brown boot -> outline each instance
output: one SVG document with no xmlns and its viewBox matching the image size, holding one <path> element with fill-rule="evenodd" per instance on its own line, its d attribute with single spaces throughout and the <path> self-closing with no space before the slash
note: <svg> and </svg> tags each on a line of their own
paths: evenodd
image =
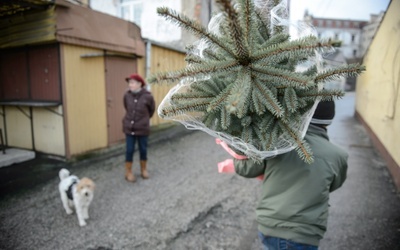
<svg viewBox="0 0 400 250">
<path fill-rule="evenodd" d="M 132 162 L 125 162 L 125 179 L 130 182 L 135 182 L 135 177 L 132 172 Z"/>
<path fill-rule="evenodd" d="M 149 177 L 147 170 L 147 162 L 146 160 L 142 160 L 140 161 L 141 171 L 141 177 L 144 179 L 148 179 Z"/>
</svg>

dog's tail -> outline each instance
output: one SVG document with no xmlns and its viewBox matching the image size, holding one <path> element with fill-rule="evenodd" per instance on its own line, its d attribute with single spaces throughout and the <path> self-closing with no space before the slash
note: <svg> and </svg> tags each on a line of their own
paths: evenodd
<svg viewBox="0 0 400 250">
<path fill-rule="evenodd" d="M 66 169 L 64 168 L 60 170 L 59 173 L 59 178 L 62 180 L 68 177 L 69 175 L 70 177 L 70 172 Z"/>
</svg>

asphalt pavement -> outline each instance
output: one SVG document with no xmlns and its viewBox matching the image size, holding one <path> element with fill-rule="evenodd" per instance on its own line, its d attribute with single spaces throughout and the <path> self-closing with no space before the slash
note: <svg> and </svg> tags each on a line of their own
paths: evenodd
<svg viewBox="0 0 400 250">
<path fill-rule="evenodd" d="M 400 250 L 400 197 L 385 164 L 372 144 L 365 129 L 354 117 L 354 108 L 355 96 L 354 92 L 348 92 L 344 98 L 336 102 L 336 117 L 328 132 L 332 141 L 345 149 L 350 154 L 349 161 L 348 177 L 342 188 L 331 194 L 327 233 L 321 242 L 320 250 Z M 19 198 L 29 199 L 30 209 L 35 209 L 35 197 L 27 198 L 27 194 L 42 195 L 41 190 L 49 190 L 49 182 L 53 184 L 60 168 L 65 167 L 72 171 L 81 169 L 88 165 L 94 170 L 96 163 L 110 164 L 109 170 L 115 162 L 111 159 L 118 158 L 121 162 L 124 149 L 123 144 L 95 154 L 90 155 L 72 162 L 64 162 L 57 159 L 51 159 L 38 155 L 36 159 L 6 167 L 0 168 L 0 209 L 14 209 L 12 202 L 20 203 Z M 153 147 L 157 145 L 166 144 L 171 140 L 191 135 L 193 131 L 187 129 L 180 125 L 154 130 L 150 137 L 149 146 Z M 259 244 L 256 240 L 256 226 L 254 222 L 239 224 L 247 226 L 243 231 L 248 231 L 247 235 L 242 235 L 235 248 L 219 247 L 211 244 L 207 247 L 197 249 L 233 249 L 254 250 L 259 249 Z M 207 242 L 210 238 L 206 231 L 187 230 L 188 225 L 184 225 L 185 229 L 175 236 L 173 246 L 177 249 L 193 249 L 187 241 L 203 239 L 202 245 L 207 246 Z M 235 205 L 231 204 L 229 209 L 224 210 L 224 205 L 213 206 L 210 210 L 219 215 L 212 220 L 204 221 L 204 227 L 210 230 L 228 217 L 230 212 L 235 215 Z M 0 231 L 2 235 L 7 235 L 7 229 L 17 224 L 4 225 L 3 221 L 7 221 L 4 214 L 13 214 L 8 211 L 1 211 L 0 216 Z M 201 199 L 201 190 L 188 188 L 185 195 L 190 196 L 198 195 Z M 244 207 L 237 214 L 243 213 L 243 209 L 249 210 L 251 215 L 253 209 L 244 201 L 237 201 Z M 159 226 L 169 218 L 163 217 L 153 219 L 152 223 Z M 0 236 L 0 249 L 11 249 L 4 246 L 4 242 L 11 239 Z M 187 176 L 181 184 L 194 182 L 194 176 Z M 181 206 L 172 208 L 178 214 L 186 213 Z M 240 178 L 228 177 L 230 182 L 241 182 Z M 102 172 L 96 172 L 96 178 L 102 181 Z M 256 184 L 251 184 L 249 188 L 256 190 L 260 187 Z M 62 223 L 58 219 L 51 219 L 51 224 Z M 118 176 L 112 185 L 116 186 L 121 181 Z M 177 204 L 185 198 L 176 196 Z M 213 185 L 210 181 L 208 192 L 212 192 Z M 196 238 L 189 237 L 192 232 L 196 232 Z M 181 154 L 178 160 L 184 160 L 185 154 Z M 163 181 L 164 176 L 159 176 L 157 181 Z M 16 207 L 15 213 L 21 212 L 20 207 Z M 147 249 L 143 244 L 136 249 Z M 165 249 L 175 249 L 170 246 L 165 246 Z M 50 202 L 49 199 L 43 199 L 43 202 Z M 207 170 L 198 174 L 207 174 Z M 230 197 L 227 201 L 238 198 Z M 111 247 L 103 249 L 119 249 Z M 168 207 L 170 201 L 165 201 Z M 114 207 L 119 204 L 109 204 Z M 168 172 L 161 172 L 167 176 Z M 64 245 L 62 249 L 69 249 Z M 42 206 L 42 211 L 47 206 Z M 163 195 L 167 194 L 165 189 Z M 33 221 L 38 219 L 29 219 Z"/>
<path fill-rule="evenodd" d="M 25 161 L 4 167 L 0 167 L 0 201 L 4 198 L 25 192 L 42 185 L 57 176 L 60 169 L 65 168 L 73 170 L 81 168 L 83 166 L 93 164 L 97 162 L 101 162 L 107 159 L 124 154 L 125 146 L 124 144 L 118 144 L 106 149 L 91 152 L 70 160 L 71 161 L 65 161 L 64 159 L 37 153 L 35 158 L 31 160 Z M 183 136 L 194 131 L 190 130 L 179 124 L 175 123 L 173 124 L 165 124 L 151 129 L 151 134 L 149 138 L 149 145 L 153 145 L 164 142 L 177 137 Z"/>
</svg>

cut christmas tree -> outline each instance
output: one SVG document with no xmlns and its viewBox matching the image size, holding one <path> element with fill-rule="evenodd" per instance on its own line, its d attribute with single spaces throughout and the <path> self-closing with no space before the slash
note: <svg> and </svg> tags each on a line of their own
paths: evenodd
<svg viewBox="0 0 400 250">
<path fill-rule="evenodd" d="M 313 161 L 312 152 L 303 138 L 317 103 L 322 100 L 330 100 L 344 96 L 342 89 L 325 89 L 324 84 L 334 79 L 349 76 L 356 76 L 366 69 L 362 65 L 352 64 L 324 70 L 321 54 L 338 45 L 338 41 L 320 40 L 311 34 L 295 39 L 291 39 L 288 32 L 290 23 L 286 18 L 286 1 L 216 0 L 221 11 L 213 16 L 207 29 L 189 18 L 165 7 L 158 8 L 158 14 L 199 36 L 199 42 L 188 47 L 186 59 L 188 65 L 181 71 L 157 73 L 148 79 L 150 84 L 166 82 L 171 83 L 178 83 L 165 98 L 159 107 L 158 113 L 163 118 L 178 121 L 191 129 L 198 129 L 224 141 L 237 152 L 257 161 L 296 149 L 300 158 L 309 163 Z M 300 66 L 307 65 L 305 70 L 299 70 Z"/>
</svg>

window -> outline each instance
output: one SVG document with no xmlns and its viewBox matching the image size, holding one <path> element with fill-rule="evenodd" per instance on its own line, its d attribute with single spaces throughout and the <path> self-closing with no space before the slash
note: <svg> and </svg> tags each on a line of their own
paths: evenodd
<svg viewBox="0 0 400 250">
<path fill-rule="evenodd" d="M 120 7 L 121 18 L 125 19 L 125 20 L 133 22 L 139 26 L 141 26 L 141 19 L 143 11 L 143 4 L 141 0 L 137 1 L 133 0 L 134 1 L 123 0 Z"/>
<path fill-rule="evenodd" d="M 355 41 L 355 35 L 353 33 L 351 36 L 351 42 L 354 43 Z"/>
<path fill-rule="evenodd" d="M 339 40 L 339 34 L 337 33 L 334 34 L 334 39 L 337 40 Z"/>
<path fill-rule="evenodd" d="M 353 56 L 355 57 L 357 54 L 357 50 L 353 50 Z"/>
</svg>

